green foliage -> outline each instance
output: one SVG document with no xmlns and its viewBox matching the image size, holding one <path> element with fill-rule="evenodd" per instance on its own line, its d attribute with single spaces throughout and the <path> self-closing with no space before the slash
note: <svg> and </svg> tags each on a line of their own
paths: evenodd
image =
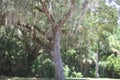
<svg viewBox="0 0 120 80">
<path fill-rule="evenodd" d="M 83 76 L 81 72 L 76 72 L 75 69 L 72 73 L 70 70 L 71 70 L 68 65 L 65 65 L 64 67 L 65 77 L 73 77 L 78 78 L 82 78 Z"/>
<path fill-rule="evenodd" d="M 119 55 L 120 51 L 120 28 L 118 27 L 117 20 L 117 10 L 113 7 L 107 6 L 104 2 L 103 0 L 92 0 L 96 2 L 94 3 L 90 2 L 96 5 L 92 5 L 95 11 L 92 11 L 90 8 L 86 14 L 82 13 L 83 11 L 84 13 L 83 7 L 84 9 L 83 4 L 86 0 L 76 0 L 76 2 L 74 6 L 73 14 L 72 15 L 65 25 L 61 28 L 61 37 L 62 35 L 61 44 L 61 50 L 63 61 L 64 67 L 65 77 L 75 77 L 79 78 L 84 76 L 85 77 L 95 77 L 95 59 L 96 61 L 95 55 L 98 50 L 99 58 L 99 73 L 100 77 L 106 77 L 119 78 L 120 74 L 120 59 Z M 6 3 L 6 7 L 1 5 L 0 6 L 0 13 L 2 10 L 2 13 L 7 12 L 7 16 L 8 22 L 12 23 L 5 26 L 0 26 L 0 75 L 10 76 L 37 77 L 45 77 L 52 78 L 54 74 L 54 68 L 50 59 L 50 57 L 49 52 L 43 51 L 43 45 L 36 43 L 34 45 L 34 40 L 31 36 L 32 31 L 24 27 L 23 26 L 27 24 L 32 25 L 36 25 L 37 27 L 35 30 L 37 37 L 41 42 L 48 43 L 46 39 L 53 36 L 51 32 L 51 25 L 45 15 L 34 8 L 34 6 L 37 6 L 40 10 L 41 6 L 38 0 L 1 0 L 1 4 L 5 5 Z M 53 5 L 52 3 L 53 10 L 52 14 L 57 14 L 53 16 L 57 24 L 57 22 L 59 22 L 62 17 L 67 12 L 69 7 L 70 7 L 69 0 L 45 0 L 47 1 L 46 6 L 50 9 L 49 1 L 52 1 Z M 33 52 L 34 53 L 38 47 L 38 51 L 42 53 L 32 61 L 28 60 L 28 51 L 35 49 Z M 22 27 L 18 28 L 19 27 L 14 24 L 13 23 L 17 21 L 20 20 L 22 24 Z M 25 42 L 26 40 L 27 44 L 27 48 L 29 45 L 29 50 L 26 51 Z M 27 34 L 24 35 L 21 31 L 23 31 Z M 50 45 L 45 46 L 46 48 Z M 25 35 L 25 41 L 24 38 Z"/>
<path fill-rule="evenodd" d="M 109 73 L 109 77 L 120 78 L 119 75 L 120 77 L 120 64 L 119 66 L 120 62 L 120 57 L 115 57 L 115 55 L 114 54 L 110 55 L 107 59 L 107 69 Z"/>
<path fill-rule="evenodd" d="M 65 65 L 64 67 L 64 71 L 65 77 L 69 77 L 70 67 L 69 69 L 68 65 Z"/>
<path fill-rule="evenodd" d="M 99 76 L 104 78 L 105 77 L 107 76 L 107 72 L 106 74 L 107 70 L 107 61 L 105 59 L 104 61 L 100 61 L 99 64 Z"/>
<path fill-rule="evenodd" d="M 34 76 L 39 77 L 52 78 L 54 77 L 54 69 L 51 61 L 48 56 L 49 55 L 40 55 L 33 63 L 31 68 L 32 72 L 33 70 Z"/>
<path fill-rule="evenodd" d="M 11 76 L 20 76 L 24 77 L 28 76 L 45 77 L 53 77 L 54 71 L 51 61 L 48 56 L 49 55 L 41 55 L 36 59 L 34 61 L 30 61 L 28 60 L 28 56 L 24 50 L 23 48 L 23 44 L 22 39 L 21 41 L 18 37 L 17 38 L 13 28 L 6 29 L 3 25 L 0 30 L 1 30 L 0 33 L 1 33 L 0 36 L 0 75 Z"/>
<path fill-rule="evenodd" d="M 81 72 L 79 67 L 81 66 L 79 65 L 79 61 L 78 61 L 78 54 L 76 53 L 76 50 L 72 48 L 69 49 L 63 54 L 63 61 L 65 65 L 64 66 L 65 77 L 76 77 L 76 78 L 83 77 L 83 74 Z M 64 57 L 66 57 L 66 59 Z M 67 60 L 66 60 L 67 59 Z"/>
<path fill-rule="evenodd" d="M 83 77 L 82 73 L 78 72 L 73 72 L 73 77 L 78 78 L 82 78 Z"/>
</svg>

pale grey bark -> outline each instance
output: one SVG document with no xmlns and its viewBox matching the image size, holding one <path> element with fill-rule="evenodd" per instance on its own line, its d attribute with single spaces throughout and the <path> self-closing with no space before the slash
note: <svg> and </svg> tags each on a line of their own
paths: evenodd
<svg viewBox="0 0 120 80">
<path fill-rule="evenodd" d="M 99 69 L 98 64 L 98 45 L 97 43 L 97 47 L 96 58 L 96 78 L 99 78 L 99 74 L 98 69 Z"/>
<path fill-rule="evenodd" d="M 55 70 L 55 80 L 63 80 L 66 78 L 64 77 L 63 64 L 62 59 L 60 53 L 60 28 L 56 29 L 58 30 L 55 30 L 54 36 L 53 40 L 54 38 L 53 43 L 52 49 L 51 53 L 54 66 Z"/>
</svg>

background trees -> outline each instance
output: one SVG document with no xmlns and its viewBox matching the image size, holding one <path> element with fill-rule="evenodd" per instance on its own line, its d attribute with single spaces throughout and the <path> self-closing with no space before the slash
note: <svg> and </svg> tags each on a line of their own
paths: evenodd
<svg viewBox="0 0 120 80">
<path fill-rule="evenodd" d="M 117 10 L 114 6 L 109 7 L 111 6 L 106 5 L 105 1 L 101 0 L 94 0 L 90 1 L 84 0 L 77 0 L 74 4 L 74 8 L 70 17 L 63 26 L 60 33 L 61 34 L 61 44 L 60 49 L 63 62 L 65 77 L 95 77 L 96 71 L 95 73 L 96 60 L 95 56 L 98 56 L 98 68 L 99 77 L 106 77 L 119 78 L 120 74 L 119 73 L 119 66 L 120 44 L 120 35 L 119 37 L 120 31 L 119 24 L 117 23 L 119 18 Z M 0 75 L 11 76 L 24 76 L 49 77 L 49 78 L 54 76 L 54 67 L 53 67 L 50 55 L 51 46 L 53 42 L 53 38 L 52 37 L 53 35 L 51 27 L 53 23 L 51 25 L 51 23 L 44 13 L 44 10 L 41 10 L 42 3 L 41 5 L 39 1 L 40 0 L 1 0 L 0 4 Z M 70 5 L 70 1 L 69 0 L 63 1 L 65 0 L 53 0 L 49 1 L 46 0 L 45 6 L 46 4 L 50 13 L 53 17 L 55 21 L 55 23 L 59 23 L 63 18 L 69 9 Z M 98 55 L 95 54 L 98 53 Z"/>
</svg>

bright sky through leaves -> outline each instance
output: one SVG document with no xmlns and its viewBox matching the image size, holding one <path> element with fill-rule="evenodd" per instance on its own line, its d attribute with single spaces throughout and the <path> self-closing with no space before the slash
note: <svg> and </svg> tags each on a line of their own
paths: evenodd
<svg viewBox="0 0 120 80">
<path fill-rule="evenodd" d="M 117 16 L 118 14 L 118 24 L 120 24 L 120 5 L 116 3 L 118 2 L 115 0 L 107 0 L 105 1 L 108 6 L 115 7 L 117 9 L 118 13 Z"/>
</svg>

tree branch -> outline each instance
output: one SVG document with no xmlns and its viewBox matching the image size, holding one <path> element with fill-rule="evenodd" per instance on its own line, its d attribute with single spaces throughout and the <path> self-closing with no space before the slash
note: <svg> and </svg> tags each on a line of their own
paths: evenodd
<svg viewBox="0 0 120 80">
<path fill-rule="evenodd" d="M 25 45 L 25 47 L 28 47 L 28 49 L 30 49 L 30 50 L 27 50 L 29 51 L 33 49 L 30 49 L 28 42 L 27 41 L 26 33 L 25 33 L 26 31 L 24 31 L 26 29 L 28 30 L 30 28 L 30 26 L 34 27 L 34 30 L 38 31 L 40 34 L 43 35 L 44 37 L 46 37 L 46 41 L 48 40 L 49 41 L 48 43 L 39 39 L 38 37 L 37 38 L 34 31 L 34 34 L 31 35 L 35 37 L 31 37 L 32 40 L 34 41 L 33 43 L 36 43 L 39 44 L 39 45 L 41 48 L 44 49 L 46 52 L 49 52 L 51 50 L 51 47 L 50 44 L 52 40 L 49 39 L 48 37 L 46 37 L 45 32 L 39 29 L 38 26 L 34 25 L 33 26 L 28 24 L 23 24 L 19 21 L 16 23 L 16 26 L 18 25 L 18 26 L 20 26 L 20 27 L 18 27 L 21 31 L 23 35 L 23 41 L 25 44 L 24 45 Z M 25 28 L 22 30 L 22 28 Z M 31 33 L 31 32 L 28 32 Z M 30 31 L 30 30 L 29 30 Z M 25 38 L 25 39 L 24 38 Z M 35 46 L 35 45 L 34 45 Z M 37 46 L 37 45 L 36 45 Z"/>
<path fill-rule="evenodd" d="M 38 38 L 35 39 L 35 40 L 40 46 L 42 48 L 48 52 L 52 49 L 51 48 L 50 45 L 46 44 Z"/>
<path fill-rule="evenodd" d="M 71 4 L 70 8 L 66 14 L 63 18 L 64 19 L 61 19 L 58 27 L 64 26 L 63 25 L 67 19 L 68 19 L 71 14 L 74 7 L 75 0 L 70 0 Z"/>
<path fill-rule="evenodd" d="M 44 13 L 45 11 L 45 15 L 46 15 L 53 26 L 55 25 L 55 19 L 54 21 L 53 17 L 48 10 L 45 3 L 45 0 L 40 0 L 40 2 L 42 6 Z"/>
<path fill-rule="evenodd" d="M 46 13 L 40 8 L 41 7 L 36 6 L 32 9 L 36 9 L 40 12 Z"/>
</svg>

